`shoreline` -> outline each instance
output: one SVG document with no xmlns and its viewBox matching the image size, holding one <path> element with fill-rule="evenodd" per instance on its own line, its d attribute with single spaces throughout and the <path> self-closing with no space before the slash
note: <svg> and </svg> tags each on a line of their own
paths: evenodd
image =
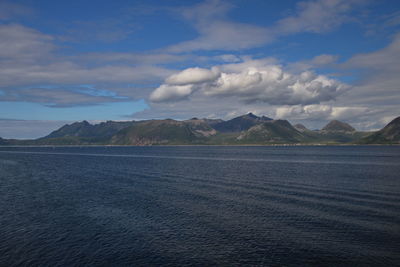
<svg viewBox="0 0 400 267">
<path fill-rule="evenodd" d="M 311 146 L 400 146 L 400 144 L 237 144 L 227 145 L 197 144 L 186 144 L 178 145 L 180 144 L 172 145 L 161 145 L 157 144 L 153 145 L 91 145 L 86 144 L 82 145 L 0 145 L 0 148 L 15 147 L 50 147 L 48 148 L 55 147 L 297 147 L 304 146 L 302 147 Z"/>
</svg>

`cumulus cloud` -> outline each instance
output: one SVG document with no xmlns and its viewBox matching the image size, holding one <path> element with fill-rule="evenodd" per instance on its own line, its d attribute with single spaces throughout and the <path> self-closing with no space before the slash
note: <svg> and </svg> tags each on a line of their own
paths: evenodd
<svg viewBox="0 0 400 267">
<path fill-rule="evenodd" d="M 330 105 L 319 105 L 313 104 L 309 105 L 283 106 L 276 108 L 276 112 L 275 114 L 276 118 L 284 119 L 303 120 L 329 120 L 336 119 L 341 120 L 354 119 L 354 117 L 359 115 L 364 114 L 370 110 L 365 107 L 346 107 L 340 106 L 338 107 Z"/>
<path fill-rule="evenodd" d="M 377 51 L 355 55 L 345 62 L 340 64 L 335 64 L 338 69 L 348 74 L 349 70 L 357 74 L 356 78 L 350 90 L 336 98 L 336 101 L 328 104 L 312 105 L 297 105 L 277 107 L 275 116 L 281 118 L 290 118 L 301 121 L 338 119 L 350 122 L 358 129 L 368 130 L 381 128 L 391 120 L 399 115 L 400 92 L 399 88 L 400 80 L 400 66 L 398 63 L 400 60 L 400 34 L 396 34 L 387 46 Z M 329 57 L 322 60 L 330 61 Z"/>
<path fill-rule="evenodd" d="M 182 71 L 176 74 L 174 74 L 167 78 L 166 81 L 167 84 L 176 85 L 195 84 L 213 81 L 217 78 L 218 78 L 220 74 L 219 70 L 215 67 L 210 70 L 208 69 L 200 68 L 196 67 L 194 68 L 189 68 Z"/>
<path fill-rule="evenodd" d="M 162 102 L 177 101 L 182 100 L 188 96 L 193 92 L 193 85 L 173 85 L 163 84 L 151 93 L 150 98 L 151 101 L 156 102 Z"/>
<path fill-rule="evenodd" d="M 193 93 L 196 88 L 196 85 L 212 82 L 216 80 L 220 75 L 220 70 L 216 67 L 209 69 L 201 68 L 195 67 L 197 68 L 189 68 L 177 73 L 170 76 L 165 80 L 165 84 L 163 84 L 153 91 L 150 96 L 150 100 L 154 102 L 165 102 L 178 101 L 186 98 Z"/>
<path fill-rule="evenodd" d="M 151 95 L 150 100 L 157 102 L 177 100 L 186 98 L 199 90 L 203 95 L 211 97 L 235 97 L 246 103 L 262 102 L 274 105 L 285 104 L 290 105 L 318 103 L 331 100 L 346 91 L 349 87 L 339 81 L 308 71 L 303 72 L 299 74 L 293 74 L 283 70 L 282 66 L 276 65 L 264 65 L 265 61 L 261 60 L 260 62 L 252 60 L 253 66 L 247 62 L 242 63 L 222 65 L 218 67 L 214 67 L 210 70 L 190 68 L 182 71 L 167 78 L 164 84 L 157 88 Z"/>
<path fill-rule="evenodd" d="M 338 120 L 350 123 L 354 127 L 359 130 L 367 130 L 367 131 L 380 129 L 396 116 L 385 116 L 385 111 L 374 108 L 363 106 L 343 106 L 338 103 L 332 103 L 328 104 L 321 104 L 286 106 L 280 106 L 276 108 L 274 118 L 287 119 L 294 123 L 301 123 L 312 129 L 319 129 L 326 125 L 329 120 Z M 388 118 L 388 120 L 382 120 L 382 118 Z"/>
</svg>

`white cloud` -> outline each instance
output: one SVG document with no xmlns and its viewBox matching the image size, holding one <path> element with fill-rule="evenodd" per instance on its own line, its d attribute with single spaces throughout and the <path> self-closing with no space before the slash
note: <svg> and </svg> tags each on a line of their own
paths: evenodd
<svg viewBox="0 0 400 267">
<path fill-rule="evenodd" d="M 31 87 L 15 90 L 5 90 L 4 94 L 0 95 L 0 101 L 12 101 L 23 102 L 28 101 L 32 103 L 39 103 L 51 107 L 68 107 L 75 106 L 90 105 L 108 102 L 115 102 L 127 100 L 127 98 L 122 97 L 110 92 L 104 93 L 104 91 L 94 89 L 88 90 L 88 88 L 69 87 L 65 88 L 40 88 Z M 103 95 L 99 95 L 99 93 L 103 93 Z"/>
<path fill-rule="evenodd" d="M 150 98 L 151 101 L 156 102 L 161 102 L 178 101 L 183 99 L 190 95 L 193 91 L 193 85 L 173 85 L 163 84 L 151 93 Z"/>
<path fill-rule="evenodd" d="M 391 70 L 396 71 L 400 70 L 399 57 L 400 59 L 400 32 L 394 36 L 394 37 L 391 43 L 386 47 L 380 50 L 371 53 L 359 54 L 354 56 L 349 60 L 345 64 L 346 67 L 353 67 L 358 68 L 379 70 L 384 69 L 386 72 Z"/>
<path fill-rule="evenodd" d="M 150 100 L 159 102 L 175 100 L 179 100 L 187 97 L 198 91 L 206 96 L 213 97 L 235 97 L 246 103 L 258 102 L 262 102 L 274 105 L 283 104 L 293 105 L 318 103 L 331 100 L 343 93 L 348 89 L 347 85 L 322 75 L 317 75 L 309 71 L 303 72 L 300 74 L 294 74 L 284 71 L 281 66 L 265 64 L 265 60 L 251 60 L 252 66 L 247 62 L 235 64 L 222 65 L 217 68 L 215 67 L 208 71 L 196 69 L 187 69 L 166 79 L 166 83 L 162 85 L 154 91 Z M 174 86 L 172 85 L 180 85 L 184 84 L 188 87 Z M 217 76 L 217 70 L 220 69 L 221 73 Z"/>
<path fill-rule="evenodd" d="M 322 55 L 315 56 L 310 62 L 312 64 L 316 66 L 327 65 L 334 63 L 338 58 L 337 56 L 333 55 L 326 54 L 322 54 Z"/>
<path fill-rule="evenodd" d="M 0 76 L 4 78 L 0 81 L 0 86 L 4 87 L 9 86 L 20 86 L 36 84 L 107 84 L 136 83 L 141 83 L 158 81 L 174 72 L 165 68 L 154 66 L 146 66 L 108 65 L 90 68 L 68 61 L 61 61 L 50 64 L 42 65 L 22 65 L 16 66 L 0 67 Z"/>
<path fill-rule="evenodd" d="M 239 23 L 221 21 L 217 22 L 213 22 L 208 25 L 202 25 L 198 27 L 200 33 L 199 37 L 193 40 L 183 42 L 169 47 L 167 51 L 176 53 L 200 50 L 231 50 L 235 51 L 245 49 L 256 47 L 269 42 L 273 39 L 270 33 L 269 35 L 268 29 L 261 27 Z"/>
<path fill-rule="evenodd" d="M 249 69 L 239 73 L 222 73 L 220 77 L 214 83 L 207 86 L 206 90 L 206 94 L 211 95 L 224 95 L 237 94 L 239 95 L 244 94 L 246 95 L 254 93 L 256 87 L 262 80 L 262 75 L 255 69 Z"/>
<path fill-rule="evenodd" d="M 338 103 L 332 103 L 328 104 L 297 105 L 293 106 L 280 106 L 275 109 L 275 117 L 279 119 L 285 119 L 289 120 L 293 123 L 301 123 L 312 129 L 319 129 L 326 125 L 329 120 L 340 120 L 349 123 L 358 130 L 377 130 L 383 127 L 388 122 L 381 120 L 382 112 L 374 108 L 362 106 L 334 106 L 337 105 L 341 105 Z M 388 117 L 393 119 L 393 116 Z"/>
<path fill-rule="evenodd" d="M 233 63 L 242 61 L 241 60 L 241 58 L 235 55 L 231 54 L 222 54 L 224 55 L 216 56 L 215 55 L 215 59 L 225 62 L 229 63 L 227 62 Z"/>
<path fill-rule="evenodd" d="M 182 55 L 162 53 L 133 53 L 111 52 L 100 52 L 95 53 L 89 53 L 82 55 L 77 56 L 76 59 L 82 61 L 99 64 L 110 63 L 119 63 L 147 65 L 153 65 L 170 63 L 186 61 L 190 60 L 192 62 L 198 60 L 198 57 L 191 55 Z"/>
<path fill-rule="evenodd" d="M 220 75 L 218 68 L 213 68 L 210 70 L 202 68 L 194 67 L 196 68 L 189 68 L 182 71 L 176 74 L 174 74 L 167 78 L 166 81 L 167 84 L 176 85 L 195 84 L 213 81 L 214 80 Z"/>
<path fill-rule="evenodd" d="M 354 117 L 369 112 L 369 109 L 365 107 L 346 107 L 340 106 L 338 107 L 330 105 L 316 104 L 309 105 L 283 106 L 276 108 L 276 118 L 284 119 L 301 120 L 333 120 L 331 119 L 343 120 L 354 119 Z"/>
<path fill-rule="evenodd" d="M 193 93 L 196 88 L 196 85 L 201 84 L 212 82 L 216 80 L 220 75 L 220 70 L 216 67 L 209 69 L 194 67 L 196 68 L 189 68 L 177 73 L 170 76 L 165 80 L 165 84 L 163 84 L 153 91 L 150 96 L 150 100 L 154 102 L 165 102 L 178 101 L 183 99 L 187 97 Z"/>
<path fill-rule="evenodd" d="M 130 87 L 123 87 L 119 85 L 128 83 L 143 84 L 160 82 L 174 72 L 164 67 L 153 65 L 157 61 L 153 56 L 147 55 L 128 54 L 137 61 L 143 60 L 142 64 L 131 65 L 127 61 L 115 60 L 115 56 L 126 56 L 126 54 L 111 55 L 111 59 L 103 59 L 100 63 L 85 57 L 73 56 L 61 56 L 55 52 L 61 48 L 55 44 L 55 37 L 18 24 L 0 24 L 0 87 L 3 92 L 0 96 L 0 101 L 25 101 L 50 104 L 57 106 L 63 106 L 84 105 L 92 103 L 126 101 L 126 99 L 118 99 L 108 96 L 99 97 L 76 93 L 73 88 L 77 85 L 92 84 L 95 88 L 106 86 L 109 91 L 118 88 L 118 95 L 134 99 L 138 96 L 149 95 L 140 91 L 150 89 L 144 88 L 137 89 Z M 162 61 L 173 60 L 177 56 L 164 56 Z M 51 84 L 52 88 L 40 87 Z"/>
<path fill-rule="evenodd" d="M 398 105 L 400 102 L 400 89 L 399 91 L 400 77 L 399 75 L 400 71 L 400 34 L 396 34 L 389 46 L 374 52 L 355 55 L 346 62 L 340 65 L 341 68 L 346 71 L 351 70 L 358 70 L 359 78 L 356 82 L 354 88 L 343 100 L 345 102 L 350 101 L 357 104 L 380 106 Z"/>
<path fill-rule="evenodd" d="M 256 47 L 267 42 L 271 41 L 271 36 L 267 28 L 249 24 L 231 21 L 227 18 L 227 14 L 234 6 L 225 1 L 213 0 L 209 0 L 193 6 L 180 9 L 180 14 L 195 27 L 199 34 L 197 38 L 179 43 L 168 47 L 167 51 L 176 53 L 200 50 L 238 50 Z"/>
<path fill-rule="evenodd" d="M 55 49 L 55 45 L 52 43 L 54 39 L 52 36 L 41 33 L 33 29 L 17 24 L 0 24 L 0 59 L 4 61 L 36 61 L 42 59 L 43 57 L 48 58 L 49 54 Z"/>
<path fill-rule="evenodd" d="M 329 117 L 332 111 L 332 107 L 328 105 L 308 105 L 304 106 L 300 105 L 297 105 L 293 106 L 283 106 L 276 108 L 276 112 L 275 114 L 276 118 L 281 119 L 295 119 L 300 120 L 298 119 L 312 118 L 314 119 L 319 118 L 317 119 L 325 118 Z"/>
</svg>

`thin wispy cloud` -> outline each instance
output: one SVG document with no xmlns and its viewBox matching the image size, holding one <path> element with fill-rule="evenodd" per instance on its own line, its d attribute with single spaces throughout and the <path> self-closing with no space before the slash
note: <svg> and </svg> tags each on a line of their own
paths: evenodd
<svg viewBox="0 0 400 267">
<path fill-rule="evenodd" d="M 15 18 L 19 18 L 28 16 L 32 16 L 35 12 L 33 8 L 23 5 L 9 1 L 0 1 L 0 20 L 10 20 Z"/>
<path fill-rule="evenodd" d="M 314 33 L 323 33 L 331 31 L 343 24 L 355 21 L 354 16 L 349 14 L 355 9 L 365 5 L 370 1 L 364 0 L 328 0 L 306 1 L 298 3 L 293 15 L 288 16 L 281 19 L 274 24 L 268 27 L 262 27 L 250 24 L 234 22 L 228 18 L 228 12 L 235 7 L 226 1 L 214 0 L 209 0 L 192 7 L 181 9 L 181 13 L 187 22 L 191 23 L 199 33 L 198 38 L 170 46 L 166 51 L 175 52 L 187 52 L 199 50 L 237 50 L 248 49 L 261 46 L 272 42 L 283 36 L 307 32 Z"/>
</svg>

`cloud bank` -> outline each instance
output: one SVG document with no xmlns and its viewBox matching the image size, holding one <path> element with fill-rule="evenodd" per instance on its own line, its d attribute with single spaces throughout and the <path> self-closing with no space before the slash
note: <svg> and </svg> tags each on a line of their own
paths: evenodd
<svg viewBox="0 0 400 267">
<path fill-rule="evenodd" d="M 237 98 L 245 103 L 263 102 L 273 105 L 300 105 L 315 104 L 334 99 L 348 90 L 349 86 L 336 80 L 327 77 L 323 75 L 318 75 L 310 71 L 305 71 L 299 74 L 295 74 L 284 70 L 281 66 L 277 65 L 264 64 L 263 60 L 251 60 L 241 63 L 215 66 L 210 69 L 193 68 L 189 68 L 168 77 L 163 84 L 153 91 L 150 96 L 150 100 L 154 102 L 170 102 L 182 100 L 191 96 L 195 97 L 196 92 L 204 96 L 211 97 L 228 98 L 232 97 Z"/>
</svg>

